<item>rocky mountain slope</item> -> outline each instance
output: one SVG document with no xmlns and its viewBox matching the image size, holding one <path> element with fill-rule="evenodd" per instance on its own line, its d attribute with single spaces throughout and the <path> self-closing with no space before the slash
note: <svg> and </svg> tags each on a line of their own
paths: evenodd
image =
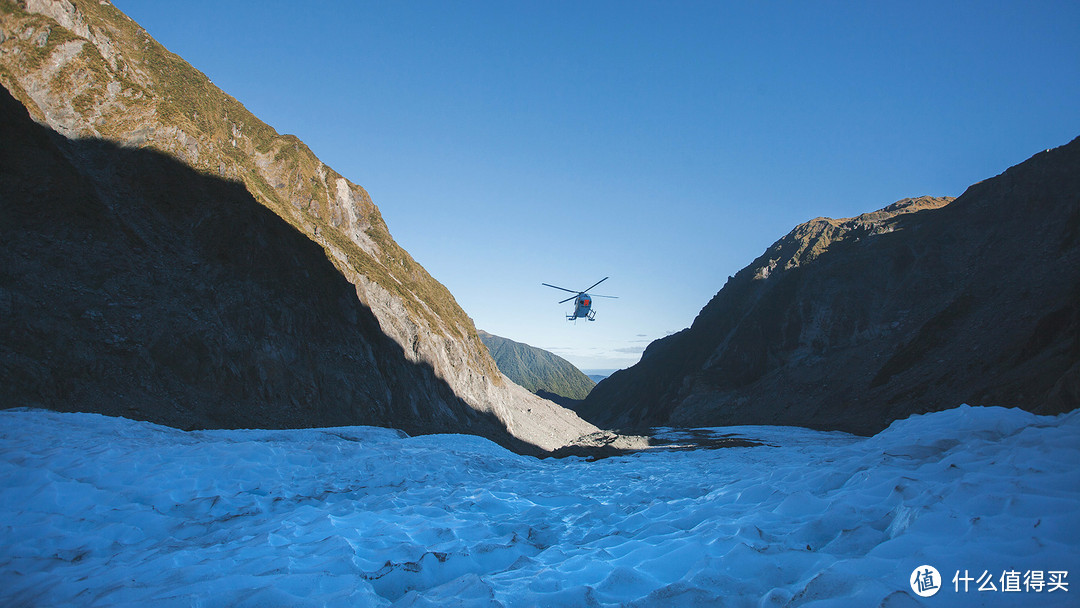
<svg viewBox="0 0 1080 608">
<path fill-rule="evenodd" d="M 944 409 L 961 404 L 1017 406 L 1038 413 L 1058 413 L 1080 406 L 1080 140 L 1040 154 L 994 178 L 975 184 L 956 200 L 928 198 L 903 200 L 879 211 L 844 220 L 818 218 L 797 227 L 729 281 L 702 310 L 690 328 L 651 344 L 638 364 L 599 383 L 578 411 L 587 419 L 606 426 L 777 424 L 871 433 L 911 414 Z"/>
<path fill-rule="evenodd" d="M 596 384 L 591 379 L 569 362 L 548 351 L 485 332 L 480 330 L 479 336 L 494 359 L 501 372 L 517 384 L 535 393 L 555 401 L 582 401 Z"/>
<path fill-rule="evenodd" d="M 242 302 L 269 316 L 265 322 L 305 340 L 298 316 L 317 316 L 329 305 L 349 324 L 337 328 L 329 317 L 312 320 L 326 336 L 361 326 L 369 346 L 387 337 L 401 354 L 390 357 L 423 372 L 424 380 L 406 388 L 415 378 L 380 369 L 325 372 L 369 395 L 369 401 L 332 405 L 341 395 L 310 386 L 280 395 L 263 408 L 343 408 L 354 412 L 383 409 L 389 426 L 400 413 L 420 427 L 468 433 L 476 416 L 488 419 L 526 443 L 550 450 L 597 429 L 509 382 L 498 372 L 469 319 L 446 290 L 394 242 L 369 194 L 319 161 L 297 137 L 278 134 L 106 1 L 91 0 L 1 0 L 0 5 L 0 82 L 34 119 L 63 135 L 26 135 L 33 157 L 56 165 L 23 168 L 22 175 L 5 175 L 5 251 L 26 220 L 35 225 L 36 236 L 24 239 L 20 256 L 87 261 L 99 275 L 70 287 L 69 311 L 50 310 L 48 281 L 83 276 L 66 267 L 53 276 L 7 271 L 1 303 L 14 310 L 21 295 L 33 294 L 45 317 L 55 313 L 56 325 L 30 330 L 5 316 L 8 331 L 27 331 L 23 338 L 36 346 L 65 341 L 66 322 L 110 325 L 100 339 L 143 344 L 105 317 L 116 309 L 145 318 L 162 299 L 143 292 L 134 301 L 125 294 L 137 281 L 128 272 L 155 282 L 186 281 L 180 262 L 199 269 L 202 283 L 172 287 L 201 290 L 214 314 L 225 314 Z M 325 289 L 335 281 L 325 273 L 307 285 L 307 263 L 331 264 L 359 306 L 340 302 L 340 284 L 327 304 L 296 293 L 243 291 L 214 303 L 215 277 L 240 274 L 261 259 L 277 280 L 295 283 L 293 290 Z M 202 372 L 225 366 L 253 391 L 258 382 L 250 373 L 271 379 L 291 370 L 291 355 L 277 368 L 248 369 L 221 354 L 214 339 L 184 345 L 185 321 L 172 317 L 173 328 L 158 350 L 178 349 L 190 382 L 212 384 Z M 205 408 L 186 401 L 181 386 L 168 408 L 193 411 L 171 415 L 141 411 L 147 419 L 199 425 L 278 425 L 371 422 L 374 417 L 298 415 L 270 416 L 238 407 L 229 417 L 205 418 Z M 88 407 L 65 401 L 71 394 L 49 396 L 48 372 L 14 393 L 6 387 L 5 404 L 27 405 L 27 400 L 58 408 Z M 169 260 L 184 243 L 166 244 L 171 229 L 218 249 Z M 167 308 L 197 324 L 204 323 L 197 296 Z M 242 315 L 220 328 L 225 342 L 261 323 Z M 360 345 L 348 354 L 383 367 L 381 349 Z M 74 214 L 90 214 L 94 229 L 84 234 L 68 226 Z M 15 377 L 33 365 L 7 359 L 2 373 Z M 39 197 L 55 201 L 55 207 L 23 217 Z M 270 297 L 294 297 L 300 306 L 281 312 Z M 281 259 L 302 254 L 289 250 L 271 256 L 272 248 L 287 244 L 307 256 L 284 265 Z M 124 366 L 148 355 L 141 350 L 109 365 Z M 263 347 L 256 333 L 238 338 L 243 346 Z M 272 212 L 281 222 L 248 207 L 252 200 Z M 84 289 L 102 298 L 97 307 L 84 298 Z M 168 266 L 161 279 L 147 273 L 158 265 Z M 99 243 L 96 230 L 122 241 Z M 40 172 L 61 171 L 55 185 Z M 83 359 L 95 359 L 95 346 L 89 345 Z M 279 357 L 273 345 L 259 357 Z M 40 269 L 43 260 L 27 260 L 28 268 Z M 449 403 L 458 398 L 472 415 Z M 95 201 L 85 210 L 74 201 Z M 382 379 L 368 386 L 373 373 Z"/>
</svg>

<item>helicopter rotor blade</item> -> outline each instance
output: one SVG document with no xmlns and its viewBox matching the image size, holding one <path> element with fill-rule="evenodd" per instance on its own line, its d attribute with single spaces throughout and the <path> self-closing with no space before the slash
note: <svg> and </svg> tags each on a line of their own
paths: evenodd
<svg viewBox="0 0 1080 608">
<path fill-rule="evenodd" d="M 596 297 L 605 298 L 618 299 L 618 296 L 614 296 L 595 294 L 590 294 L 591 296 L 595 298 Z"/>
<path fill-rule="evenodd" d="M 557 303 L 561 304 L 567 302 L 576 298 L 577 297 L 579 297 L 576 294 L 575 296 L 571 296 L 571 297 L 566 299 L 559 302 Z"/>
<path fill-rule="evenodd" d="M 556 286 L 545 283 L 542 283 L 542 285 L 572 293 L 576 294 L 581 293 L 576 291 Z"/>
<path fill-rule="evenodd" d="M 586 289 L 581 292 L 582 293 L 588 292 L 589 291 L 601 283 L 609 278 L 610 277 L 605 277 L 593 285 Z"/>
</svg>

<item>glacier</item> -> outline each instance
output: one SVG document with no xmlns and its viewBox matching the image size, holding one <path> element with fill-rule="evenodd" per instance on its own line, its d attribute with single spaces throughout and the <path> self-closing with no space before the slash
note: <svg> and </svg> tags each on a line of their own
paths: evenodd
<svg viewBox="0 0 1080 608">
<path fill-rule="evenodd" d="M 964 406 L 898 421 L 874 437 L 766 426 L 709 429 L 710 433 L 754 440 L 761 445 L 718 449 L 661 448 L 590 462 L 582 458 L 538 459 L 514 454 L 482 438 L 460 435 L 407 436 L 394 430 L 368 427 L 285 430 L 184 431 L 121 418 L 28 409 L 0 410 L 0 605 L 11 606 L 864 606 L 1075 606 L 1080 589 L 1072 587 L 1080 556 L 1080 413 L 1042 417 L 1016 409 Z M 935 596 L 920 598 L 911 577 L 925 564 L 940 572 Z M 666 428 L 660 434 L 678 441 L 681 431 Z M 1030 586 L 1034 571 L 1049 585 Z"/>
</svg>

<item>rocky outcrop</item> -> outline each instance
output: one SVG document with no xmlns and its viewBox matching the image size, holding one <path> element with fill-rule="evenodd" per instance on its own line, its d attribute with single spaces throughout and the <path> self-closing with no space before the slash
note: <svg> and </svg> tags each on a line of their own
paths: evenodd
<svg viewBox="0 0 1080 608">
<path fill-rule="evenodd" d="M 395 243 L 368 193 L 325 165 L 296 137 L 277 133 L 216 87 L 206 77 L 163 47 L 107 1 L 32 0 L 19 4 L 0 2 L 0 82 L 27 110 L 33 119 L 75 142 L 59 146 L 86 187 L 97 188 L 101 204 L 113 211 L 127 203 L 110 195 L 109 189 L 131 176 L 92 147 L 79 143 L 89 138 L 117 144 L 113 151 L 121 157 L 131 150 L 159 153 L 182 163 L 204 179 L 233 184 L 316 245 L 322 256 L 351 286 L 352 297 L 369 313 L 373 328 L 396 344 L 405 362 L 430 374 L 432 386 L 448 387 L 452 396 L 435 391 L 429 401 L 421 390 L 393 407 L 407 403 L 420 420 L 426 407 L 441 411 L 443 402 L 458 399 L 478 415 L 495 420 L 518 439 L 549 450 L 597 429 L 509 382 L 499 372 L 481 342 L 472 323 L 447 290 Z M 433 415 L 425 428 L 471 433 L 468 424 Z M 230 190 L 221 202 L 244 207 L 239 193 Z M 190 356 L 202 366 L 211 356 L 196 349 Z M 219 227 L 217 235 L 225 242 L 237 236 Z M 383 377 L 388 386 L 404 380 Z M 307 407 L 299 393 L 296 407 Z M 244 423 L 259 425 L 257 416 Z M 213 215 L 202 221 L 222 221 Z M 16 199 L 10 204 L 30 204 Z"/>
<path fill-rule="evenodd" d="M 925 197 L 900 201 L 877 212 L 843 220 L 819 218 L 799 226 L 726 283 L 688 329 L 651 344 L 638 364 L 601 382 L 577 411 L 589 420 L 609 428 L 662 425 L 703 426 L 742 424 L 776 424 L 872 433 L 907 415 L 952 407 L 960 404 L 1018 406 L 1040 414 L 1072 410 L 1080 399 L 1080 139 L 1060 148 L 1046 151 L 992 179 L 974 185 L 956 200 Z"/>
</svg>

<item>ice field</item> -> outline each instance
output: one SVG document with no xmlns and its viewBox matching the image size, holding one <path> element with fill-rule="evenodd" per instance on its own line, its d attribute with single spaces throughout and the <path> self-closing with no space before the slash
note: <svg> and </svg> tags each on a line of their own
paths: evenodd
<svg viewBox="0 0 1080 608">
<path fill-rule="evenodd" d="M 1080 434 L 1080 413 L 1044 418 L 1014 409 L 966 407 L 902 420 L 871 439 L 774 426 L 716 429 L 766 443 L 756 447 L 684 450 L 662 449 L 599 461 L 538 459 L 515 455 L 481 438 L 456 435 L 405 437 L 393 430 L 359 427 L 312 430 L 187 432 L 123 419 L 30 410 L 0 410 L 0 605 L 7 606 L 897 606 L 1080 606 Z M 922 564 L 939 570 L 936 596 L 920 598 L 909 580 Z"/>
</svg>

